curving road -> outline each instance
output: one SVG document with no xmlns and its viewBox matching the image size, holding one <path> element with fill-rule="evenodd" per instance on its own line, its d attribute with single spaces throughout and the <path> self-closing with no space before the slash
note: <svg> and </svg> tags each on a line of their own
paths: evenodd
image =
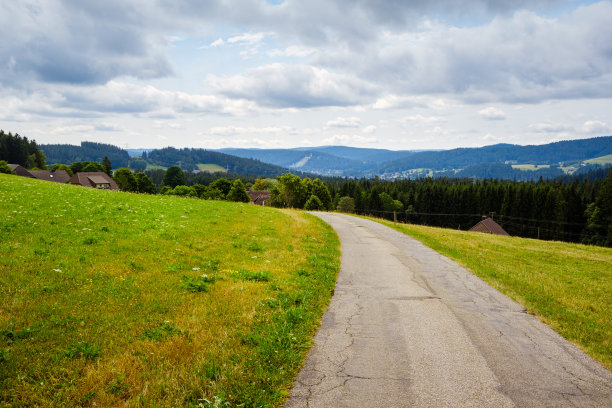
<svg viewBox="0 0 612 408">
<path fill-rule="evenodd" d="M 334 296 L 315 338 L 315 344 L 296 380 L 286 407 L 515 407 L 612 407 L 612 373 L 529 314 L 519 305 L 486 284 L 470 272 L 413 239 L 378 223 L 341 214 L 316 213 L 337 231 L 342 245 L 341 267 Z"/>
</svg>

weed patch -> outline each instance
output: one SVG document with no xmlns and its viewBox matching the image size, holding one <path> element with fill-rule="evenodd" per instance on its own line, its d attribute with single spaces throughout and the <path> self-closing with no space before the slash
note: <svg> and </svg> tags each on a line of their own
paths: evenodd
<svg viewBox="0 0 612 408">
<path fill-rule="evenodd" d="M 184 276 L 182 280 L 182 286 L 186 289 L 191 292 L 208 292 L 212 284 L 216 281 L 216 277 L 204 274 L 199 276 L 194 277 L 190 276 Z"/>
<path fill-rule="evenodd" d="M 101 348 L 89 342 L 77 342 L 67 346 L 64 353 L 66 357 L 73 359 L 82 358 L 88 360 L 94 360 L 99 358 L 100 354 Z"/>
<path fill-rule="evenodd" d="M 270 272 L 266 271 L 250 271 L 241 269 L 236 272 L 231 274 L 231 276 L 237 279 L 244 281 L 267 282 L 271 281 L 271 276 Z"/>
<path fill-rule="evenodd" d="M 156 341 L 161 341 L 168 337 L 176 335 L 181 334 L 181 331 L 173 326 L 168 322 L 164 322 L 163 324 L 157 327 L 147 330 L 143 334 L 143 338 Z"/>
</svg>

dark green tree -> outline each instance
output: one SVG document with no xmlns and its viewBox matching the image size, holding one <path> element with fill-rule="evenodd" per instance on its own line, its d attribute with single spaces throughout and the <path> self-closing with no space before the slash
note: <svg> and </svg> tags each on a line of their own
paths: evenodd
<svg viewBox="0 0 612 408">
<path fill-rule="evenodd" d="M 112 165 L 110 159 L 109 160 L 108 156 L 104 156 L 104 158 L 102 162 L 103 168 L 104 166 L 104 171 L 107 175 L 112 176 Z"/>
<path fill-rule="evenodd" d="M 346 196 L 342 197 L 341 197 L 336 208 L 337 211 L 348 213 L 352 213 L 355 212 L 355 201 L 352 197 Z"/>
<path fill-rule="evenodd" d="M 220 190 L 223 195 L 224 198 L 228 195 L 232 187 L 232 182 L 224 178 L 219 178 L 211 183 L 209 186 L 210 188 Z"/>
<path fill-rule="evenodd" d="M 163 186 L 168 186 L 172 188 L 176 187 L 178 185 L 185 185 L 185 175 L 183 171 L 180 167 L 176 166 L 170 166 L 166 171 L 162 183 Z"/>
<path fill-rule="evenodd" d="M 137 190 L 139 193 L 154 194 L 156 193 L 156 186 L 152 181 L 144 172 L 139 172 L 134 175 L 137 185 Z"/>
<path fill-rule="evenodd" d="M 63 170 L 67 172 L 70 175 L 68 176 L 72 176 L 74 175 L 71 168 L 68 165 L 64 164 L 55 164 L 50 167 L 50 169 L 53 171 L 59 170 Z"/>
<path fill-rule="evenodd" d="M 305 183 L 303 183 L 299 176 L 291 174 L 284 174 L 279 179 L 277 187 L 271 191 L 273 204 L 276 203 L 283 203 L 279 206 L 285 207 L 302 208 L 307 193 Z M 274 197 L 276 193 L 278 196 Z"/>
<path fill-rule="evenodd" d="M 240 179 L 238 179 L 233 182 L 231 189 L 227 195 L 227 200 L 232 201 L 239 202 L 243 202 L 247 203 L 250 202 L 250 198 L 247 193 L 244 185 Z"/>
<path fill-rule="evenodd" d="M 138 184 L 136 178 L 132 172 L 132 171 L 127 168 L 122 168 L 115 170 L 113 177 L 119 188 L 123 191 L 134 192 L 138 192 Z"/>
<path fill-rule="evenodd" d="M 304 206 L 304 209 L 309 211 L 313 211 L 327 209 L 327 208 L 317 196 L 313 194 L 310 197 L 306 202 Z"/>
</svg>

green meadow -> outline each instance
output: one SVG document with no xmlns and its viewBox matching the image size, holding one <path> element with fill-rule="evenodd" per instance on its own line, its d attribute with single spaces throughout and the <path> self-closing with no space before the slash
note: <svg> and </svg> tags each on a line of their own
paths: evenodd
<svg viewBox="0 0 612 408">
<path fill-rule="evenodd" d="M 391 222 L 373 219 L 409 235 L 465 267 L 491 285 L 519 303 L 560 334 L 577 345 L 608 368 L 612 370 L 612 248 L 511 237 L 406 224 L 395 224 Z"/>
<path fill-rule="evenodd" d="M 605 155 L 607 156 L 603 156 L 599 157 L 584 161 L 589 164 L 598 164 L 603 165 L 612 164 L 612 155 Z"/>
<path fill-rule="evenodd" d="M 219 172 L 226 173 L 227 171 L 225 168 L 219 165 L 215 164 L 203 164 L 201 163 L 197 165 L 197 166 L 199 170 L 204 171 L 211 173 Z"/>
<path fill-rule="evenodd" d="M 339 241 L 329 226 L 307 214 L 243 204 L 167 196 L 152 196 L 90 189 L 0 174 L 0 407 L 26 406 L 261 407 L 282 406 L 311 342 L 312 337 L 333 292 L 339 264 Z"/>
</svg>

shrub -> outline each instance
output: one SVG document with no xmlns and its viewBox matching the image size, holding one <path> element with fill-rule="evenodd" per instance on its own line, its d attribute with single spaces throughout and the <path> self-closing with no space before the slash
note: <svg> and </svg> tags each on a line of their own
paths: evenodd
<svg viewBox="0 0 612 408">
<path fill-rule="evenodd" d="M 227 200 L 232 201 L 239 202 L 243 202 L 247 203 L 250 202 L 250 198 L 247 193 L 244 185 L 241 180 L 237 179 L 234 182 L 227 196 Z"/>
<path fill-rule="evenodd" d="M 15 174 L 8 165 L 6 161 L 2 160 L 0 162 L 0 173 L 9 174 Z"/>
<path fill-rule="evenodd" d="M 352 197 L 344 196 L 345 197 L 341 197 L 336 208 L 338 210 L 337 211 L 349 213 L 353 213 L 355 210 L 355 202 L 353 198 Z"/>
<path fill-rule="evenodd" d="M 313 194 L 307 201 L 304 206 L 305 211 L 306 210 L 318 210 L 325 209 L 325 208 L 321 200 L 317 196 Z"/>
</svg>

